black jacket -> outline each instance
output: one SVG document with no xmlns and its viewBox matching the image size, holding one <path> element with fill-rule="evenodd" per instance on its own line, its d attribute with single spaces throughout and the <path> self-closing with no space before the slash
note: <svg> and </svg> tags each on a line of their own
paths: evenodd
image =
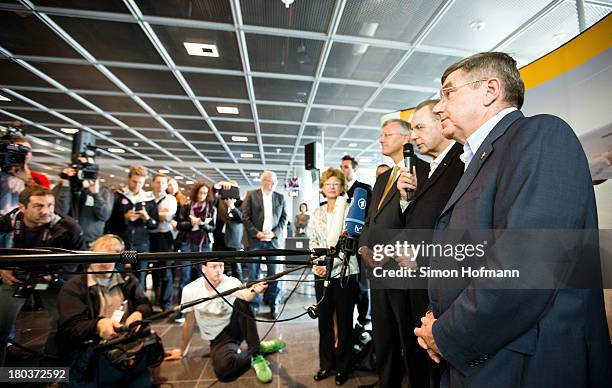
<svg viewBox="0 0 612 388">
<path fill-rule="evenodd" d="M 189 234 L 193 227 L 191 223 L 190 215 L 191 211 L 191 201 L 189 201 L 184 204 L 180 206 L 175 217 L 177 224 L 177 229 L 179 233 L 176 239 L 181 242 L 186 242 Z M 215 206 L 211 206 L 211 215 L 212 221 L 208 224 L 201 225 L 201 229 L 208 233 L 212 235 L 213 231 L 215 230 L 215 226 L 217 218 L 217 210 Z"/>
<path fill-rule="evenodd" d="M 135 204 L 122 192 L 115 192 L 113 211 L 107 225 L 107 231 L 121 237 L 124 241 L 126 245 L 126 249 L 131 249 L 136 245 L 145 243 L 149 243 L 149 231 L 157 228 L 159 222 L 158 209 L 153 195 L 147 196 L 146 200 Z M 126 221 L 124 217 L 125 213 L 132 209 L 137 209 L 143 204 L 150 217 L 146 222 L 140 219 L 133 222 Z"/>
<path fill-rule="evenodd" d="M 62 288 L 58 296 L 58 306 L 60 315 L 58 333 L 57 332 L 59 354 L 65 355 L 70 351 L 86 349 L 85 342 L 91 340 L 95 343 L 99 342 L 100 338 L 97 333 L 97 322 L 104 317 L 98 315 L 100 307 L 100 299 L 98 293 L 97 286 L 87 287 L 87 275 L 82 275 L 71 278 Z M 128 303 L 127 310 L 129 314 L 135 311 L 140 311 L 144 319 L 152 314 L 152 308 L 150 302 L 144 293 L 136 277 L 128 273 L 124 278 L 124 282 L 121 286 L 123 294 Z"/>
</svg>

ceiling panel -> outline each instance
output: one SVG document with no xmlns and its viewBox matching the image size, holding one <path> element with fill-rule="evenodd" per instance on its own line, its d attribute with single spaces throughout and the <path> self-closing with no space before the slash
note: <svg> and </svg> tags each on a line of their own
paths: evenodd
<svg viewBox="0 0 612 388">
<path fill-rule="evenodd" d="M 470 47 L 474 52 L 488 51 L 527 21 L 531 17 L 547 5 L 551 0 L 501 0 L 493 2 L 486 0 L 457 0 L 425 39 L 424 44 L 435 46 L 458 48 Z M 471 22 L 482 22 L 486 23 L 485 27 L 479 30 L 470 27 Z M 452 26 L 452 33 L 449 33 L 449 26 Z"/>
<path fill-rule="evenodd" d="M 14 108 L 8 109 L 4 109 L 9 112 L 27 119 L 36 123 L 51 123 L 66 124 L 65 121 L 55 116 L 45 112 L 36 110 L 37 111 L 23 110 Z M 11 122 L 16 119 L 10 118 L 9 121 Z"/>
<path fill-rule="evenodd" d="M 57 63 L 37 63 L 33 66 L 41 71 L 66 87 L 70 89 L 83 89 L 113 91 L 118 91 L 117 87 L 93 66 L 85 65 L 59 64 Z"/>
<path fill-rule="evenodd" d="M 354 44 L 334 43 L 331 50 L 324 73 L 325 77 L 343 78 L 350 79 L 357 79 L 380 82 L 385 78 L 402 56 L 404 52 L 400 50 L 373 47 L 366 44 Z"/>
<path fill-rule="evenodd" d="M 89 108 L 79 102 L 68 95 L 63 93 L 33 92 L 35 91 L 19 91 L 18 93 L 34 101 L 52 109 L 80 109 L 84 110 Z M 13 98 L 16 102 L 21 100 L 13 96 Z M 22 104 L 30 105 L 24 102 Z"/>
<path fill-rule="evenodd" d="M 358 119 L 355 123 L 357 125 L 365 125 L 379 127 L 381 123 L 381 119 L 383 115 L 382 113 L 364 112 Z"/>
<path fill-rule="evenodd" d="M 389 89 L 384 89 L 372 103 L 370 107 L 377 108 L 383 108 L 392 111 L 413 107 L 431 96 L 431 93 L 427 93 L 408 91 Z"/>
<path fill-rule="evenodd" d="M 348 0 L 338 29 L 339 34 L 360 36 L 409 42 L 413 41 L 417 34 L 424 26 L 442 2 L 441 0 L 385 0 L 384 5 L 379 1 Z"/>
<path fill-rule="evenodd" d="M 159 128 L 161 125 L 157 120 L 150 116 L 144 117 L 131 116 L 121 115 L 112 115 L 127 125 L 131 127 Z"/>
<path fill-rule="evenodd" d="M 52 18 L 74 39 L 80 43 L 84 48 L 98 60 L 102 60 L 161 64 L 163 61 L 138 24 L 88 19 L 53 16 Z"/>
<path fill-rule="evenodd" d="M 92 112 L 91 114 L 67 113 L 65 115 L 75 120 L 83 125 L 115 125 L 113 122 L 108 120 L 102 116 Z"/>
<path fill-rule="evenodd" d="M 295 125 L 270 124 L 266 123 L 260 123 L 260 127 L 263 133 L 268 134 L 279 134 L 286 135 L 297 136 L 299 130 L 299 126 Z M 295 138 L 294 141 L 295 143 Z"/>
<path fill-rule="evenodd" d="M 304 130 L 304 136 L 314 136 L 318 138 L 325 136 L 325 138 L 332 137 L 338 137 L 343 132 L 344 128 L 335 127 L 315 126 L 306 126 Z"/>
<path fill-rule="evenodd" d="M 169 118 L 164 119 L 174 128 L 177 129 L 200 130 L 209 130 L 209 126 L 208 126 L 203 118 L 197 119 L 185 119 Z"/>
<path fill-rule="evenodd" d="M 5 85 L 33 86 L 50 87 L 51 85 L 42 79 L 11 60 L 5 59 L 0 59 L 0 84 Z"/>
<path fill-rule="evenodd" d="M 162 1 L 138 1 L 137 4 L 144 15 L 160 16 L 208 21 L 223 23 L 233 23 L 229 1 L 225 0 L 190 1 L 182 0 L 164 0 Z"/>
<path fill-rule="evenodd" d="M 235 35 L 232 31 L 218 31 L 188 28 L 169 26 L 153 26 L 154 30 L 162 43 L 177 66 L 191 66 L 211 68 L 218 68 L 238 70 L 242 70 L 240 54 Z M 208 44 L 216 44 L 219 53 L 219 57 L 196 56 L 189 55 L 184 46 L 184 42 Z"/>
<path fill-rule="evenodd" d="M 183 95 L 184 91 L 174 76 L 170 71 L 164 71 L 137 69 L 119 68 L 111 68 L 111 71 L 129 87 L 133 92 L 140 93 L 149 93 L 166 94 Z"/>
<path fill-rule="evenodd" d="M 93 104 L 106 111 L 117 112 L 132 112 L 141 113 L 145 112 L 132 98 L 124 96 L 111 96 L 88 94 L 81 94 L 81 96 Z"/>
<path fill-rule="evenodd" d="M 218 102 L 202 101 L 201 103 L 206 111 L 210 116 L 217 117 L 226 117 L 247 118 L 252 119 L 251 109 L 250 105 L 246 104 L 238 104 L 234 103 Z M 229 107 L 238 108 L 238 114 L 233 114 L 219 113 L 216 108 L 220 106 L 223 107 Z"/>
<path fill-rule="evenodd" d="M 307 75 L 314 76 L 324 42 L 321 41 L 295 38 L 271 36 L 250 34 L 246 34 L 246 38 L 250 61 L 251 70 L 255 71 Z"/>
<path fill-rule="evenodd" d="M 163 99 L 151 98 L 144 98 L 143 101 L 158 113 L 161 114 L 186 115 L 199 116 L 200 114 L 191 100 L 168 99 L 168 98 Z"/>
<path fill-rule="evenodd" d="M 356 112 L 343 110 L 323 109 L 313 108 L 310 113 L 308 118 L 308 122 L 324 123 L 328 123 L 347 124 L 355 117 Z"/>
<path fill-rule="evenodd" d="M 396 76 L 392 78 L 391 83 L 425 86 L 439 88 L 441 84 L 440 81 L 441 76 L 447 67 L 461 59 L 460 57 L 448 56 L 427 53 L 415 52 L 410 57 L 397 74 Z"/>
<path fill-rule="evenodd" d="M 214 123 L 218 130 L 224 132 L 237 132 L 249 134 L 255 134 L 254 124 L 249 122 L 240 122 L 222 121 L 214 120 Z"/>
<path fill-rule="evenodd" d="M 288 137 L 281 137 L 273 135 L 264 135 L 263 137 L 262 135 L 263 143 L 268 145 L 289 146 L 293 146 L 295 143 L 296 138 L 292 136 Z"/>
<path fill-rule="evenodd" d="M 49 56 L 77 58 L 81 56 L 58 36 L 54 35 L 51 30 L 32 13 L 22 12 L 0 11 L 0 45 L 15 55 L 26 55 Z"/>
<path fill-rule="evenodd" d="M 375 88 L 349 85 L 342 85 L 322 83 L 319 86 L 315 100 L 315 104 L 328 104 L 354 106 L 362 106 L 375 90 Z"/>
<path fill-rule="evenodd" d="M 192 89 L 197 96 L 244 99 L 248 99 L 248 96 L 244 77 L 238 76 L 229 76 L 212 74 L 194 73 L 190 73 L 184 72 L 183 75 L 189 83 Z"/>
<path fill-rule="evenodd" d="M 335 2 L 334 0 L 319 0 L 297 1 L 287 9 L 281 1 L 277 0 L 260 0 L 256 1 L 248 0 L 241 0 L 240 2 L 244 24 L 271 27 L 276 27 L 290 29 L 324 32 L 328 30 L 332 15 Z"/>
<path fill-rule="evenodd" d="M 298 107 L 293 107 L 273 105 L 258 104 L 257 108 L 259 119 L 281 120 L 292 121 L 301 121 L 304 113 L 304 108 Z"/>
<path fill-rule="evenodd" d="M 269 100 L 276 100 L 298 102 L 306 102 L 312 83 L 304 81 L 284 80 L 280 79 L 258 78 L 253 78 L 253 82 L 256 99 Z"/>
</svg>

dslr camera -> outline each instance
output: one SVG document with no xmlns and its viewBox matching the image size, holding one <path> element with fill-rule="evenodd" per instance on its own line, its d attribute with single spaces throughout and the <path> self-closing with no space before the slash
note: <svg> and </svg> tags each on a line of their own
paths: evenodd
<svg viewBox="0 0 612 388">
<path fill-rule="evenodd" d="M 74 163 L 70 164 L 69 167 L 77 171 L 73 176 L 69 176 L 62 171 L 59 176 L 63 179 L 66 179 L 70 181 L 70 186 L 73 191 L 79 191 L 83 186 L 83 181 L 88 180 L 94 180 L 98 179 L 99 165 L 95 163 L 85 162 L 80 161 L 79 158 L 91 158 L 95 157 L 97 147 L 88 145 L 81 154 L 77 154 L 74 158 Z"/>
</svg>

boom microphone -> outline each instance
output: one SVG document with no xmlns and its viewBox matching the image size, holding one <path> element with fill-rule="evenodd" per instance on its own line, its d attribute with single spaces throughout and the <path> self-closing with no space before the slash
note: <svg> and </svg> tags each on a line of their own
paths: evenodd
<svg viewBox="0 0 612 388">
<path fill-rule="evenodd" d="M 412 143 L 406 143 L 403 147 L 403 153 L 405 165 L 408 169 L 408 173 L 412 174 L 413 168 L 416 164 L 416 158 L 413 147 Z M 414 195 L 414 190 L 407 190 L 408 200 L 412 200 Z"/>
</svg>

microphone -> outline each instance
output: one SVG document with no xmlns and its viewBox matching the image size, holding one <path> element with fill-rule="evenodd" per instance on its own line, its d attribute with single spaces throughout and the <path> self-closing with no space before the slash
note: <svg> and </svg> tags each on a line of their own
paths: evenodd
<svg viewBox="0 0 612 388">
<path fill-rule="evenodd" d="M 409 173 L 412 174 L 413 168 L 416 164 L 416 158 L 413 147 L 412 143 L 406 143 L 403 147 L 403 153 L 405 165 L 408 169 Z M 408 200 L 412 200 L 414 195 L 414 190 L 407 190 Z"/>
<path fill-rule="evenodd" d="M 367 202 L 367 193 L 365 189 L 361 188 L 357 188 L 354 193 L 353 200 L 347 214 L 344 227 L 344 231 L 338 245 L 338 249 L 337 250 L 339 259 L 341 259 L 343 263 L 341 278 L 345 276 L 346 270 L 348 266 L 346 261 L 349 257 L 357 252 L 359 239 L 365 222 Z"/>
</svg>

